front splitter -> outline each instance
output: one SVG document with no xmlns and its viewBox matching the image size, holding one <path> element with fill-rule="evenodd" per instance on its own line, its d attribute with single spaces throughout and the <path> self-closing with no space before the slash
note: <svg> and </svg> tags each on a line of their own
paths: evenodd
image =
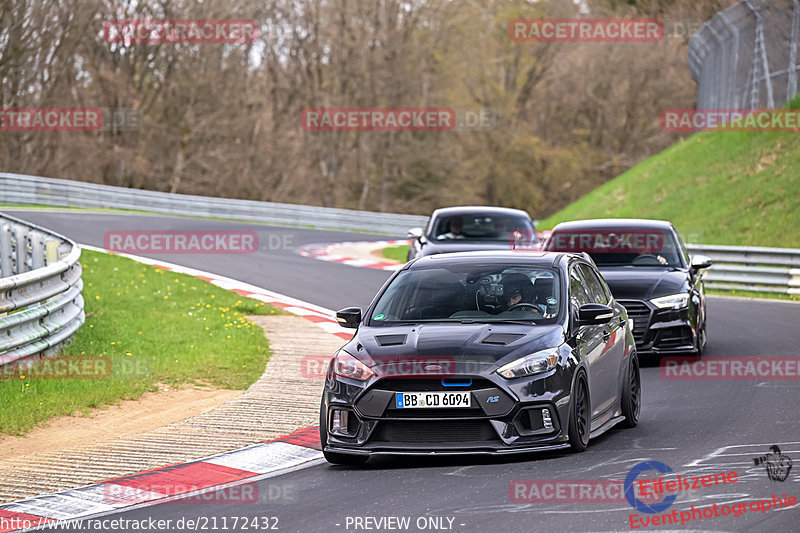
<svg viewBox="0 0 800 533">
<path fill-rule="evenodd" d="M 479 449 L 461 450 L 456 449 L 452 450 L 430 450 L 426 451 L 422 450 L 405 449 L 401 450 L 377 450 L 359 449 L 330 446 L 325 446 L 324 450 L 329 452 L 361 456 L 462 456 L 478 455 L 500 456 L 529 453 L 561 450 L 571 448 L 568 442 L 558 444 L 528 447 L 520 447 L 501 449 L 489 449 L 483 450 Z"/>
</svg>

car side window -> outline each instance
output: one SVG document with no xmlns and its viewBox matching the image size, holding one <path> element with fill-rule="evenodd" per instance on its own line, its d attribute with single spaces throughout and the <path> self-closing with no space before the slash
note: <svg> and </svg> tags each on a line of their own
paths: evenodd
<svg viewBox="0 0 800 533">
<path fill-rule="evenodd" d="M 604 305 L 609 304 L 609 298 L 602 283 L 594 271 L 587 265 L 582 264 L 578 267 L 580 268 L 584 278 L 588 292 L 592 302 Z"/>
<path fill-rule="evenodd" d="M 427 222 L 424 228 L 424 235 L 427 236 L 433 236 L 435 224 L 435 219 L 434 221 L 433 217 L 429 217 Z"/>
<path fill-rule="evenodd" d="M 691 260 L 681 235 L 675 230 L 674 232 L 677 239 L 678 246 L 679 250 L 678 249 L 678 254 L 683 257 L 683 259 L 687 265 L 691 265 Z"/>
<path fill-rule="evenodd" d="M 606 305 L 611 302 L 613 296 L 609 288 L 607 283 L 602 276 L 603 275 L 600 275 L 596 272 L 599 276 L 599 280 L 604 292 L 606 299 L 607 303 Z"/>
<path fill-rule="evenodd" d="M 591 299 L 586 287 L 583 279 L 577 267 L 573 267 L 570 271 L 570 289 L 569 294 L 573 317 L 573 318 L 577 318 L 577 311 L 583 304 L 591 303 Z"/>
</svg>

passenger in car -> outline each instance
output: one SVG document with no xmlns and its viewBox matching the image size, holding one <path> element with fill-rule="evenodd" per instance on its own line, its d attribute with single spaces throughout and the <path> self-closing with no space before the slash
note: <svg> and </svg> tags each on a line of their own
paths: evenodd
<svg viewBox="0 0 800 533">
<path fill-rule="evenodd" d="M 449 228 L 449 232 L 442 234 L 437 236 L 437 240 L 454 239 L 463 239 L 466 237 L 463 233 L 463 220 L 459 215 L 450 219 L 448 223 Z"/>
</svg>

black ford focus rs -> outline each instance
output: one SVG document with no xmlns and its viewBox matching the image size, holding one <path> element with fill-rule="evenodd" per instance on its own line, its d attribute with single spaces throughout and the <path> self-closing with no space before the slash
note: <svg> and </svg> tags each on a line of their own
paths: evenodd
<svg viewBox="0 0 800 533">
<path fill-rule="evenodd" d="M 353 339 L 337 352 L 329 365 L 320 409 L 320 433 L 324 456 L 334 464 L 360 464 L 373 455 L 501 454 L 568 448 L 581 452 L 592 438 L 621 422 L 630 427 L 637 425 L 641 399 L 639 368 L 633 337 L 625 308 L 616 302 L 588 256 L 558 253 L 471 252 L 424 257 L 409 263 L 389 279 L 366 311 L 352 307 L 336 313 L 341 325 L 358 329 Z"/>
</svg>

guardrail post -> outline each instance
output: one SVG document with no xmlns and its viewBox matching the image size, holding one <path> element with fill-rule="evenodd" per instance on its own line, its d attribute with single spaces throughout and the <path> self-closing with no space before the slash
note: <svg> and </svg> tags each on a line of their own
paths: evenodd
<svg viewBox="0 0 800 533">
<path fill-rule="evenodd" d="M 60 259 L 58 252 L 59 244 L 58 239 L 47 238 L 45 244 L 45 259 L 47 266 L 56 262 Z"/>
<path fill-rule="evenodd" d="M 14 228 L 14 233 L 16 252 L 16 257 L 14 273 L 17 274 L 21 274 L 29 271 L 27 262 L 28 248 L 28 244 L 27 240 L 28 234 L 28 230 L 23 226 L 17 224 Z"/>
<path fill-rule="evenodd" d="M 63 243 L 59 245 L 58 250 L 58 259 L 60 260 L 64 258 L 70 253 L 72 248 L 69 244 Z"/>
<path fill-rule="evenodd" d="M 35 231 L 30 231 L 29 236 L 31 247 L 31 269 L 34 270 L 45 266 L 44 243 L 44 236 L 41 232 Z"/>
<path fill-rule="evenodd" d="M 12 239 L 11 224 L 9 223 L 2 223 L 0 226 L 0 277 L 10 277 L 13 273 Z"/>
</svg>

